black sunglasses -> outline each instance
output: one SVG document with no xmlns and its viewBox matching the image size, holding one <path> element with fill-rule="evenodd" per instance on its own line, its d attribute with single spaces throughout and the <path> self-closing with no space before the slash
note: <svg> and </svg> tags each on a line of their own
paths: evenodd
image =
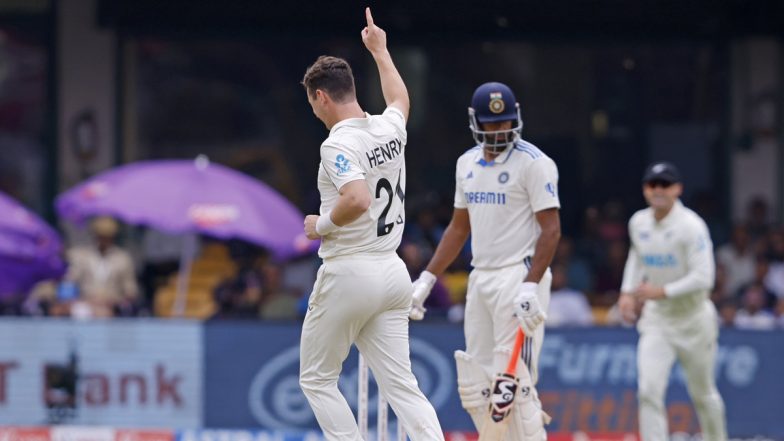
<svg viewBox="0 0 784 441">
<path fill-rule="evenodd" d="M 664 180 L 660 179 L 655 179 L 645 183 L 645 185 L 651 188 L 661 187 L 662 188 L 668 188 L 675 183 Z"/>
</svg>

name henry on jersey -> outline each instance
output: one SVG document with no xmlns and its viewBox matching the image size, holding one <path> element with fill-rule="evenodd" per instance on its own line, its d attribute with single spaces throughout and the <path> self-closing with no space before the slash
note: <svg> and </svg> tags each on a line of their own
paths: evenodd
<svg viewBox="0 0 784 441">
<path fill-rule="evenodd" d="M 496 192 L 472 191 L 474 192 L 464 192 L 465 196 L 466 202 L 470 204 L 489 204 L 506 205 L 506 193 Z"/>
<path fill-rule="evenodd" d="M 396 138 L 386 143 L 388 144 L 381 145 L 366 153 L 370 168 L 378 166 L 396 157 L 402 153 L 402 142 L 397 138 Z"/>
</svg>

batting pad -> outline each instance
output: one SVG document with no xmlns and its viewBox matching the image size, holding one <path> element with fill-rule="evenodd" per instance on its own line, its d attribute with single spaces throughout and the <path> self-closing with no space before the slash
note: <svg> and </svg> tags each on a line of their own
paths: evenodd
<svg viewBox="0 0 784 441">
<path fill-rule="evenodd" d="M 488 412 L 490 389 L 492 380 L 481 366 L 469 355 L 466 352 L 458 350 L 454 354 L 456 362 L 458 386 L 458 391 L 462 406 L 469 414 L 478 432 Z"/>
</svg>

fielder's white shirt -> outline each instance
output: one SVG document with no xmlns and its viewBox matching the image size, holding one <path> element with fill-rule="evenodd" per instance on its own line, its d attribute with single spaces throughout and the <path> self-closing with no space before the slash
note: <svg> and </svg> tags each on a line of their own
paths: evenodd
<svg viewBox="0 0 784 441">
<path fill-rule="evenodd" d="M 666 295 L 664 299 L 646 302 L 643 313 L 662 318 L 687 315 L 699 311 L 707 300 L 714 283 L 715 267 L 712 243 L 706 223 L 694 212 L 677 200 L 668 215 L 660 221 L 655 221 L 653 209 L 649 207 L 635 213 L 629 221 L 629 231 L 631 246 L 625 268 L 621 290 L 625 293 L 632 293 L 644 279 L 654 285 L 664 287 Z"/>
<path fill-rule="evenodd" d="M 356 220 L 323 237 L 318 255 L 324 258 L 356 253 L 392 252 L 397 249 L 401 241 L 405 219 L 404 204 L 406 172 L 404 155 L 407 135 L 403 113 L 393 107 L 388 107 L 382 114 L 344 120 L 333 126 L 327 139 L 322 143 L 320 151 L 321 159 L 318 175 L 318 187 L 321 198 L 320 214 L 324 215 L 332 210 L 337 202 L 340 188 L 347 183 L 356 180 L 365 180 L 372 198 L 371 208 Z"/>
<path fill-rule="evenodd" d="M 533 254 L 541 229 L 535 218 L 535 213 L 550 208 L 560 208 L 558 193 L 558 171 L 554 161 L 531 143 L 518 139 L 513 146 L 489 163 L 485 161 L 481 145 L 469 150 L 458 159 L 456 169 L 455 207 L 468 210 L 471 228 L 472 264 L 475 268 L 488 269 L 500 268 L 520 263 Z"/>
</svg>

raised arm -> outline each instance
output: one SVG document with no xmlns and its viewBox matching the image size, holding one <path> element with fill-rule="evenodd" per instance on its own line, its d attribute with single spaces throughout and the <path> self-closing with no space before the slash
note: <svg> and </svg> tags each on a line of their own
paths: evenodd
<svg viewBox="0 0 784 441">
<path fill-rule="evenodd" d="M 366 7 L 366 11 L 367 26 L 361 31 L 362 41 L 373 57 L 378 67 L 382 90 L 383 95 L 387 106 L 391 106 L 401 111 L 405 119 L 408 120 L 410 104 L 408 93 L 402 78 L 397 70 L 387 49 L 386 40 L 386 34 L 384 30 L 375 25 L 369 7 Z"/>
</svg>

